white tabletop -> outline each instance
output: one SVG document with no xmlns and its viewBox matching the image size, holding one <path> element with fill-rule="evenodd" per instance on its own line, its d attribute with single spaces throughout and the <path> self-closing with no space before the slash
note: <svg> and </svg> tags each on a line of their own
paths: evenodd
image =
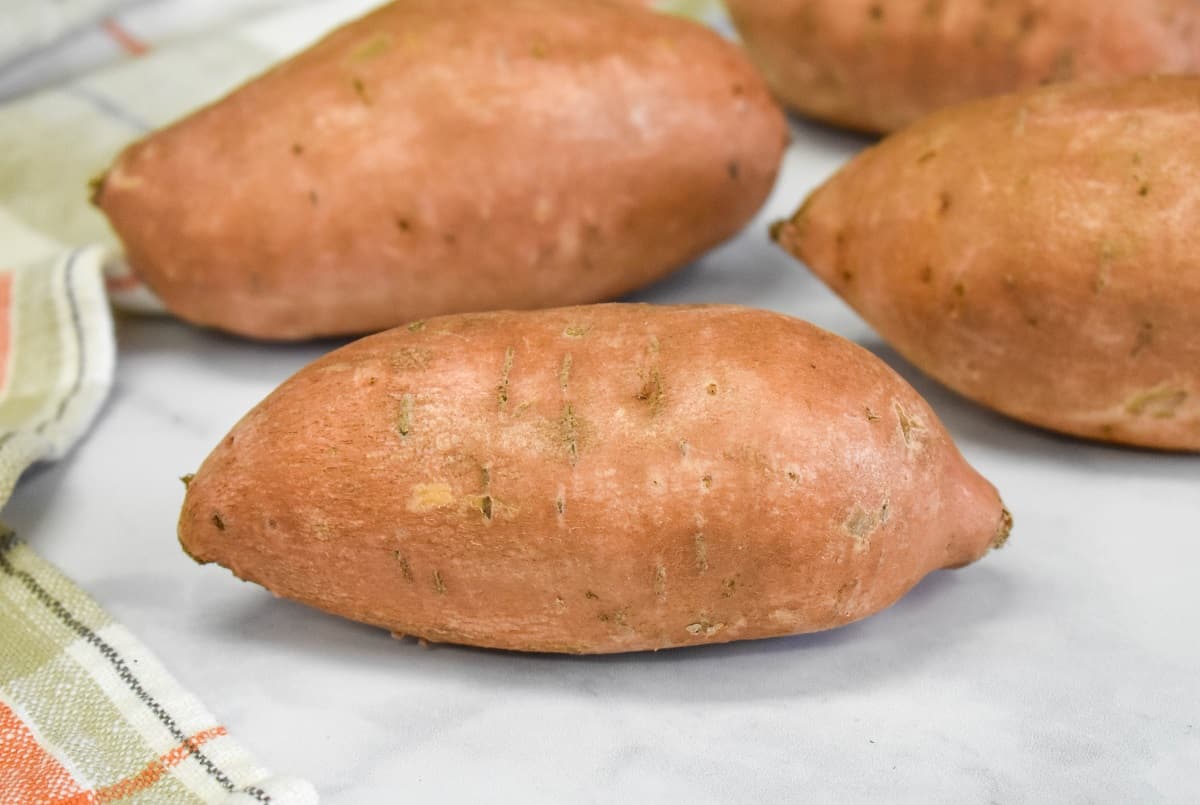
<svg viewBox="0 0 1200 805">
<path fill-rule="evenodd" d="M 822 634 L 666 652 L 592 658 L 521 655 L 414 643 L 280 599 L 216 566 L 196 567 L 177 546 L 175 523 L 184 489 L 177 477 L 193 470 L 236 420 L 280 381 L 335 344 L 256 345 L 165 320 L 121 320 L 117 385 L 93 432 L 64 462 L 29 472 L 4 515 L 13 527 L 118 617 L 274 771 L 310 778 L 327 803 L 388 802 L 996 802 L 1200 802 L 1200 459 L 1090 445 L 1033 430 L 974 406 L 915 373 L 803 267 L 768 243 L 764 229 L 867 141 L 798 123 L 783 175 L 768 207 L 740 238 L 636 298 L 657 302 L 722 301 L 772 308 L 812 321 L 876 350 L 927 396 L 973 464 L 998 487 L 1016 519 L 1009 546 L 962 570 L 935 573 L 893 608 L 858 624 Z"/>
</svg>

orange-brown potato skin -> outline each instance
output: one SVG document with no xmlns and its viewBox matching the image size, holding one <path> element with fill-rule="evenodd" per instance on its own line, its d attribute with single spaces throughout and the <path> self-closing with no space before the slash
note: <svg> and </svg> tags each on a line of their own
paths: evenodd
<svg viewBox="0 0 1200 805">
<path fill-rule="evenodd" d="M 391 4 L 345 27 L 219 102 L 127 148 L 108 172 L 95 196 L 126 248 L 131 265 L 176 315 L 193 322 L 259 338 L 288 339 L 375 331 L 429 315 L 506 308 L 533 308 L 610 299 L 662 276 L 734 234 L 757 211 L 772 186 L 787 138 L 783 115 L 742 50 L 690 21 L 615 2 L 408 0 Z"/>
<path fill-rule="evenodd" d="M 733 307 L 605 305 L 532 312 L 504 312 L 443 317 L 371 336 L 331 353 L 293 376 L 243 419 L 210 455 L 189 485 L 178 531 L 183 548 L 199 562 L 215 561 L 277 593 L 343 616 L 430 640 L 540 652 L 624 652 L 806 632 L 844 625 L 888 606 L 932 570 L 971 563 L 1005 538 L 1011 521 L 991 485 L 968 466 L 922 398 L 874 355 L 830 333 L 782 315 Z"/>
<path fill-rule="evenodd" d="M 805 262 L 906 358 L 951 388 L 987 406 L 1035 425 L 1092 439 L 1173 450 L 1200 451 L 1200 78 L 1140 79 L 1110 88 L 1065 85 L 970 104 L 931 116 L 863 153 L 812 195 L 790 221 L 777 225 L 774 233 L 781 245 Z"/>
<path fill-rule="evenodd" d="M 1065 80 L 1109 82 L 1155 73 L 1192 73 L 1200 70 L 1200 4 L 1192 0 L 880 0 L 727 0 L 727 5 L 749 51 L 779 99 L 800 112 L 831 123 L 867 131 L 890 132 L 938 109 L 966 101 Z"/>
</svg>

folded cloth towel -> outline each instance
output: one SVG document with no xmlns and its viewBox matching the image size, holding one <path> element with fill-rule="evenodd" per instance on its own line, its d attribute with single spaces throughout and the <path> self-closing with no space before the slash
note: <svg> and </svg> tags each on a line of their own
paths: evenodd
<svg viewBox="0 0 1200 805">
<path fill-rule="evenodd" d="M 0 533 L 0 693 L 0 801 L 18 803 L 100 803 L 128 801 L 163 803 L 275 803 L 297 805 L 318 801 L 313 787 L 302 780 L 270 776 L 193 696 L 184 691 L 151 654 L 121 625 L 112 621 L 95 602 L 10 533 Z"/>
<path fill-rule="evenodd" d="M 303 781 L 274 777 L 260 767 L 191 694 L 186 693 L 128 631 L 113 621 L 86 594 L 32 552 L 7 529 L 0 527 L 0 803 L 100 803 L 132 799 L 155 803 L 272 802 L 286 805 L 316 802 L 315 790 Z M 113 325 L 101 275 L 107 250 L 93 246 L 0 272 L 0 507 L 6 502 L 19 475 L 34 461 L 61 457 L 91 424 L 111 385 L 114 366 Z"/>
</svg>

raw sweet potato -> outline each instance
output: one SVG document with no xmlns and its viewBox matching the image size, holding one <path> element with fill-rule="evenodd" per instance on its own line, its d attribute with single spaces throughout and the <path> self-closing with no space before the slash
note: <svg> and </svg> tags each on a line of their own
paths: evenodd
<svg viewBox="0 0 1200 805">
<path fill-rule="evenodd" d="M 1066 79 L 1109 82 L 1152 73 L 1192 73 L 1200 70 L 1200 4 L 1194 0 L 857 0 L 728 0 L 728 6 L 752 58 L 757 62 L 777 96 L 802 113 L 837 124 L 870 131 L 891 131 L 944 106 Z"/>
<path fill-rule="evenodd" d="M 909 360 L 956 391 L 1013 417 L 1051 429 L 1095 439 L 1176 450 L 1200 450 L 1200 78 L 1140 79 L 1110 88 L 1065 85 L 978 102 L 934 115 L 888 138 L 847 165 L 774 232 L 781 244 L 809 265 Z"/>
<path fill-rule="evenodd" d="M 182 545 L 198 562 L 216 561 L 277 593 L 346 617 L 432 640 L 523 650 L 582 653 L 640 650 L 805 632 L 843 625 L 889 606 L 931 570 L 968 564 L 1005 539 L 1011 522 L 993 487 L 967 465 L 924 400 L 875 356 L 836 336 L 782 315 L 733 307 L 604 305 L 531 312 L 504 312 L 443 317 L 371 336 L 329 354 L 292 377 L 245 417 L 211 454 L 189 484 L 178 531 Z"/>
<path fill-rule="evenodd" d="M 182 319 L 247 335 L 278 339 L 375 331 L 423 316 L 488 309 L 546 307 L 612 298 L 664 275 L 738 231 L 757 210 L 773 184 L 787 136 L 782 114 L 741 50 L 699 24 L 626 4 L 548 0 L 410 0 L 391 4 L 345 27 L 219 102 L 127 148 L 100 183 L 95 198 L 124 243 L 132 267 Z"/>
</svg>

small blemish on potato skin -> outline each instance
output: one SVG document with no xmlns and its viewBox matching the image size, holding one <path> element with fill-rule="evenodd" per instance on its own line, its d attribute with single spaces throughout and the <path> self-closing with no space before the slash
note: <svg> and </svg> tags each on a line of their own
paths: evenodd
<svg viewBox="0 0 1200 805">
<path fill-rule="evenodd" d="M 401 572 L 405 580 L 411 582 L 415 579 L 410 565 L 406 557 L 399 551 L 394 551 L 394 557 L 400 566 Z"/>
<path fill-rule="evenodd" d="M 225 521 L 219 513 L 215 512 L 211 516 L 211 521 L 215 528 L 220 531 L 224 531 L 226 527 Z"/>
</svg>

